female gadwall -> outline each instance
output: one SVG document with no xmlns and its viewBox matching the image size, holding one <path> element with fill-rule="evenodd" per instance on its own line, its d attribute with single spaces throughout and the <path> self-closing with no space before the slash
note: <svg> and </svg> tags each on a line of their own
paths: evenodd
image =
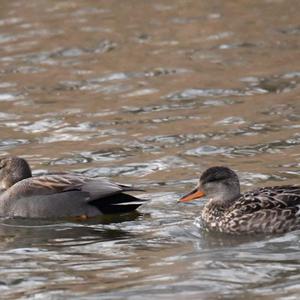
<svg viewBox="0 0 300 300">
<path fill-rule="evenodd" d="M 0 215 L 10 217 L 39 218 L 50 218 L 79 217 L 83 219 L 104 214 L 125 213 L 133 211 L 141 205 L 145 200 L 135 197 L 123 192 L 132 191 L 138 191 L 139 189 L 116 183 L 111 182 L 106 179 L 100 178 L 92 178 L 78 174 L 61 173 L 32 177 L 31 170 L 26 160 L 18 157 L 5 157 L 0 160 L 0 187 L 4 190 L 0 197 Z"/>
<path fill-rule="evenodd" d="M 228 233 L 279 233 L 293 230 L 300 229 L 300 186 L 282 186 L 266 187 L 240 194 L 240 185 L 238 177 L 236 173 L 227 167 L 213 167 L 206 170 L 200 177 L 199 185 L 191 192 L 180 199 L 179 202 L 185 202 L 202 197 L 207 195 L 210 199 L 205 206 L 201 214 L 202 220 L 204 224 L 208 229 Z"/>
</svg>

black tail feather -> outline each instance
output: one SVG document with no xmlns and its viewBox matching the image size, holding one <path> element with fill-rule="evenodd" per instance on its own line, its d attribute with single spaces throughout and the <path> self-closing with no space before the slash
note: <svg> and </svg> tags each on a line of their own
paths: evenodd
<svg viewBox="0 0 300 300">
<path fill-rule="evenodd" d="M 120 194 L 116 194 L 97 200 L 93 201 L 89 204 L 91 204 L 95 206 L 104 214 L 115 214 L 126 213 L 131 212 L 135 210 L 147 200 L 138 198 L 128 194 L 122 193 L 118 193 Z"/>
</svg>

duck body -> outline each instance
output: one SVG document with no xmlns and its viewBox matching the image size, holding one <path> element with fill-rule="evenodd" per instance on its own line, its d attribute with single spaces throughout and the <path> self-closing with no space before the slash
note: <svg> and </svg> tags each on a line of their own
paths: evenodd
<svg viewBox="0 0 300 300">
<path fill-rule="evenodd" d="M 300 229 L 300 186 L 282 186 L 266 187 L 240 194 L 240 187 L 238 178 L 235 172 L 226 167 L 213 167 L 206 170 L 202 175 L 198 186 L 191 192 L 180 199 L 181 203 L 208 195 L 209 199 L 205 205 L 201 213 L 201 217 L 202 223 L 206 229 L 220 232 L 237 234 L 268 233 L 280 233 Z"/>
<path fill-rule="evenodd" d="M 2 160 L 0 163 L 0 181 L 5 190 L 0 196 L 0 216 L 9 217 L 38 218 L 93 217 L 104 214 L 125 213 L 133 211 L 141 205 L 145 200 L 141 199 L 128 194 L 126 192 L 139 190 L 129 186 L 111 182 L 103 178 L 92 178 L 78 174 L 60 173 L 33 177 L 28 173 L 27 178 L 22 179 L 18 178 L 12 185 L 8 175 L 17 173 L 21 170 L 12 170 L 15 168 L 10 162 L 1 167 Z M 22 158 L 5 158 L 8 162 Z"/>
<path fill-rule="evenodd" d="M 300 229 L 300 186 L 275 186 L 273 187 L 267 187 L 248 192 L 240 196 L 233 204 L 228 207 L 215 207 L 214 202 L 208 202 L 205 206 L 201 214 L 202 219 L 205 227 L 211 230 L 228 233 L 280 233 Z"/>
</svg>

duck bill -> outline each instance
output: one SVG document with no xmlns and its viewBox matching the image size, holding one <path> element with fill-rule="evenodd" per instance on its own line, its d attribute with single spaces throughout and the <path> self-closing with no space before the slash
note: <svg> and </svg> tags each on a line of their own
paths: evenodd
<svg viewBox="0 0 300 300">
<path fill-rule="evenodd" d="M 202 197 L 205 196 L 205 193 L 201 190 L 198 189 L 198 187 L 196 188 L 189 193 L 185 195 L 181 198 L 180 197 L 179 202 L 188 202 Z"/>
</svg>

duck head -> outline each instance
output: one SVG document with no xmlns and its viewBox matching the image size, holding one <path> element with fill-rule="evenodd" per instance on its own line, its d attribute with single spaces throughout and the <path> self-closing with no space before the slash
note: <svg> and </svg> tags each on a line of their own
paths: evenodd
<svg viewBox="0 0 300 300">
<path fill-rule="evenodd" d="M 206 196 L 211 199 L 211 202 L 215 202 L 213 203 L 224 206 L 231 204 L 233 200 L 239 197 L 240 193 L 240 185 L 238 177 L 236 173 L 230 169 L 226 167 L 216 166 L 217 167 L 212 167 L 203 172 L 200 178 L 199 183 L 196 188 L 181 198 L 178 202 L 186 202 Z"/>
<path fill-rule="evenodd" d="M 6 190 L 17 182 L 23 180 L 23 179 L 31 177 L 32 175 L 30 167 L 26 160 L 18 157 L 10 156 L 12 157 L 5 157 L 0 159 L 0 188 Z"/>
</svg>

